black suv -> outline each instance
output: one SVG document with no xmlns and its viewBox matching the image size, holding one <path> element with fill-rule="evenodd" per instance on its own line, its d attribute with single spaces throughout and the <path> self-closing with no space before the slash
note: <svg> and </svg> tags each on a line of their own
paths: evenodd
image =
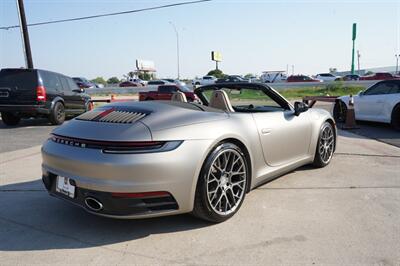
<svg viewBox="0 0 400 266">
<path fill-rule="evenodd" d="M 75 116 L 91 109 L 92 105 L 90 101 L 90 96 L 84 93 L 84 90 L 78 87 L 72 78 L 66 76 L 61 74 L 44 70 L 34 69 L 2 69 L 0 72 L 0 111 L 3 122 L 7 125 L 17 125 L 22 117 L 47 117 L 53 125 L 63 124 L 66 116 Z"/>
</svg>

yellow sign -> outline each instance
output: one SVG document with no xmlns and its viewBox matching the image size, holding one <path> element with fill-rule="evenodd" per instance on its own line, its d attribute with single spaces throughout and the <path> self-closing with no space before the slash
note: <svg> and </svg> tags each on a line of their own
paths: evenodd
<svg viewBox="0 0 400 266">
<path fill-rule="evenodd" d="M 211 53 L 211 57 L 212 61 L 214 61 L 221 62 L 222 60 L 222 55 L 221 53 L 216 51 L 212 51 Z"/>
</svg>

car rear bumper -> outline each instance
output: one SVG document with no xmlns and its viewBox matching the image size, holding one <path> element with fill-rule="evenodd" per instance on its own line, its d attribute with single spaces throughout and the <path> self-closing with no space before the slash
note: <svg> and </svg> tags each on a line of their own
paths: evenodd
<svg viewBox="0 0 400 266">
<path fill-rule="evenodd" d="M 44 143 L 42 149 L 43 165 L 42 163 L 43 179 L 46 187 L 51 195 L 61 198 L 80 206 L 93 213 L 104 216 L 119 218 L 136 218 L 160 216 L 190 212 L 193 208 L 194 195 L 197 182 L 197 178 L 211 142 L 207 140 L 184 141 L 176 150 L 166 152 L 142 154 L 105 154 L 101 150 L 76 147 L 58 143 L 49 140 Z M 55 191 L 55 179 L 58 175 L 70 178 L 76 183 L 76 198 L 72 199 Z M 165 197 L 150 199 L 137 198 L 133 199 L 127 199 L 113 198 L 112 193 L 144 193 L 162 191 L 170 193 L 170 197 Z M 102 202 L 104 209 L 95 212 L 86 207 L 84 201 L 85 197 L 93 197 Z"/>
<path fill-rule="evenodd" d="M 46 110 L 45 105 L 14 105 L 12 104 L 8 105 L 4 104 L 0 104 L 0 112 L 10 112 L 14 113 L 19 112 L 17 113 L 37 114 L 48 114 L 50 113 L 49 109 L 47 109 Z"/>
</svg>

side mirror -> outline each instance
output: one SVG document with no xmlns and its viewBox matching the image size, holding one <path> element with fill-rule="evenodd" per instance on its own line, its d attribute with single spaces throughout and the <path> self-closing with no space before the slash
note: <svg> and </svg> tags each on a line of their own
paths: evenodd
<svg viewBox="0 0 400 266">
<path fill-rule="evenodd" d="M 358 94 L 360 96 L 362 96 L 364 93 L 364 91 L 360 91 Z"/>
<path fill-rule="evenodd" d="M 85 89 L 81 88 L 72 90 L 73 92 L 80 93 L 84 93 L 85 91 Z"/>
<path fill-rule="evenodd" d="M 295 102 L 294 105 L 294 112 L 295 110 L 294 114 L 299 117 L 300 113 L 305 112 L 309 109 L 308 105 L 302 102 Z"/>
</svg>

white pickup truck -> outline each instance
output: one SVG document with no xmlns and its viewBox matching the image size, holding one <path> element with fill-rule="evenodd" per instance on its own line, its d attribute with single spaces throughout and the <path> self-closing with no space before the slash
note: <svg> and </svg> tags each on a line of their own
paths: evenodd
<svg viewBox="0 0 400 266">
<path fill-rule="evenodd" d="M 199 79 L 195 79 L 192 81 L 192 85 L 205 85 L 214 84 L 217 79 L 213 76 L 205 76 Z"/>
</svg>

